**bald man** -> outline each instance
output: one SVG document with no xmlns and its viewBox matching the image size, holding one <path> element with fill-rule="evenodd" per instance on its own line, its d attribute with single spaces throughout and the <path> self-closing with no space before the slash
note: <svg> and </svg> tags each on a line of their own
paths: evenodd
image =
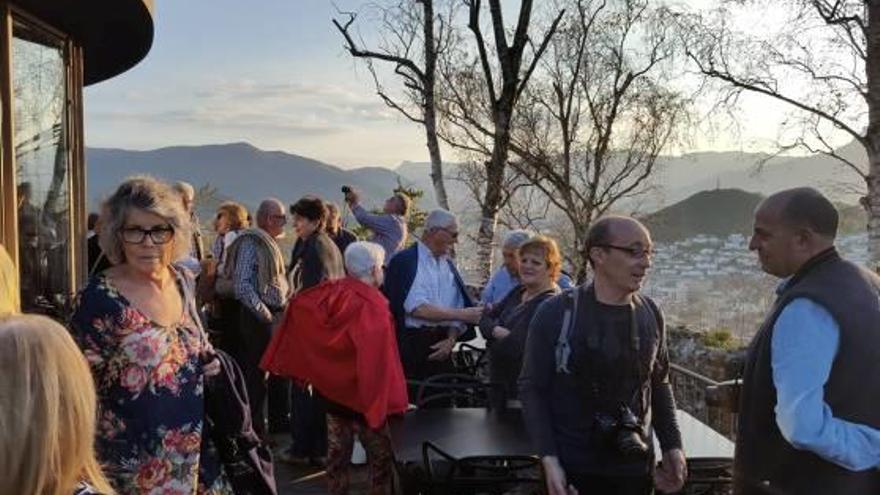
<svg viewBox="0 0 880 495">
<path fill-rule="evenodd" d="M 587 246 L 594 275 L 592 282 L 569 290 L 544 302 L 539 308 L 530 325 L 520 383 L 525 422 L 545 469 L 547 488 L 550 495 L 590 494 L 641 495 L 653 493 L 654 486 L 668 493 L 680 491 L 686 477 L 686 467 L 669 376 L 669 365 L 663 317 L 654 302 L 638 293 L 654 258 L 653 244 L 649 232 L 640 222 L 628 217 L 606 217 L 594 223 L 588 234 Z M 651 431 L 657 434 L 663 455 L 662 468 L 656 470 Z"/>
<path fill-rule="evenodd" d="M 776 301 L 751 344 L 744 373 L 735 461 L 734 492 L 740 495 L 767 494 L 880 494 L 880 402 L 877 388 L 880 383 L 880 280 L 875 274 L 841 258 L 834 247 L 839 215 L 829 200 L 810 187 L 782 191 L 767 198 L 757 207 L 749 249 L 757 252 L 764 271 L 781 279 Z"/>
<path fill-rule="evenodd" d="M 266 431 L 264 401 L 267 393 L 265 374 L 259 367 L 259 362 L 270 340 L 273 323 L 283 312 L 289 296 L 289 286 L 284 271 L 284 260 L 276 241 L 282 234 L 287 220 L 283 205 L 277 198 L 267 198 L 261 202 L 256 214 L 257 228 L 245 229 L 227 249 L 227 263 L 224 267 L 224 277 L 231 275 L 234 286 L 234 296 L 239 305 L 239 321 L 229 326 L 236 328 L 228 341 L 226 350 L 236 359 L 245 377 L 252 414 L 254 430 L 263 437 Z"/>
</svg>

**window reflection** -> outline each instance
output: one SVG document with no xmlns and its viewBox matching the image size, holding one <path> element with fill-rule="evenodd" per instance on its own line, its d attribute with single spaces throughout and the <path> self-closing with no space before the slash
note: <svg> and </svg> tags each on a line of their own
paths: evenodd
<svg viewBox="0 0 880 495">
<path fill-rule="evenodd" d="M 65 101 L 66 97 L 64 51 L 62 42 L 25 24 L 15 22 L 12 50 L 14 138 L 18 201 L 20 277 L 22 310 L 60 315 L 70 298 L 71 250 L 71 222 L 70 193 L 71 187 L 67 149 Z"/>
</svg>

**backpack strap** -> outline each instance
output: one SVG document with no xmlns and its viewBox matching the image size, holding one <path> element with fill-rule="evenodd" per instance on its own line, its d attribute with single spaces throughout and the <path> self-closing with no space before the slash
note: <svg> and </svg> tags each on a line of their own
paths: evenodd
<svg viewBox="0 0 880 495">
<path fill-rule="evenodd" d="M 562 324 L 555 348 L 556 373 L 570 374 L 571 372 L 568 367 L 568 363 L 571 353 L 571 347 L 569 341 L 576 319 L 579 291 L 579 287 L 564 291 L 563 298 L 565 306 Z"/>
</svg>

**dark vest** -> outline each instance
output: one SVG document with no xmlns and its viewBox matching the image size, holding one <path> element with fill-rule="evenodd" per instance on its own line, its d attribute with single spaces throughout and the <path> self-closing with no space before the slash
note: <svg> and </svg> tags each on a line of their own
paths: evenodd
<svg viewBox="0 0 880 495">
<path fill-rule="evenodd" d="M 880 379 L 880 277 L 841 258 L 833 248 L 810 260 L 789 282 L 779 295 L 767 318 L 751 343 L 744 372 L 735 460 L 735 493 L 739 495 L 768 494 L 804 495 L 859 494 L 880 494 L 880 471 L 875 469 L 859 472 L 850 471 L 831 463 L 808 451 L 796 449 L 785 440 L 778 427 L 774 410 L 777 397 L 772 377 L 771 346 L 774 325 L 780 313 L 789 302 L 797 298 L 808 298 L 828 310 L 840 328 L 839 348 L 824 388 L 824 399 L 836 417 L 880 429 L 880 399 L 876 389 Z"/>
</svg>

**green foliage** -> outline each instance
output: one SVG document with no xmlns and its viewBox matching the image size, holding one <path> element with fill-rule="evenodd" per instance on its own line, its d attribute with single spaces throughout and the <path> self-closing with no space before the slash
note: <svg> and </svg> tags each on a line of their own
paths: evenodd
<svg viewBox="0 0 880 495">
<path fill-rule="evenodd" d="M 394 194 L 401 194 L 409 198 L 411 203 L 407 221 L 408 225 L 408 230 L 410 237 L 407 241 L 408 245 L 412 240 L 412 233 L 420 230 L 424 225 L 427 214 L 427 212 L 419 207 L 419 203 L 424 195 L 424 191 L 415 187 L 409 187 L 402 185 L 399 176 L 397 180 L 398 186 L 393 190 Z"/>
<path fill-rule="evenodd" d="M 706 347 L 727 350 L 736 350 L 739 346 L 731 331 L 726 328 L 717 328 L 704 333 L 701 338 L 702 342 Z"/>
</svg>

